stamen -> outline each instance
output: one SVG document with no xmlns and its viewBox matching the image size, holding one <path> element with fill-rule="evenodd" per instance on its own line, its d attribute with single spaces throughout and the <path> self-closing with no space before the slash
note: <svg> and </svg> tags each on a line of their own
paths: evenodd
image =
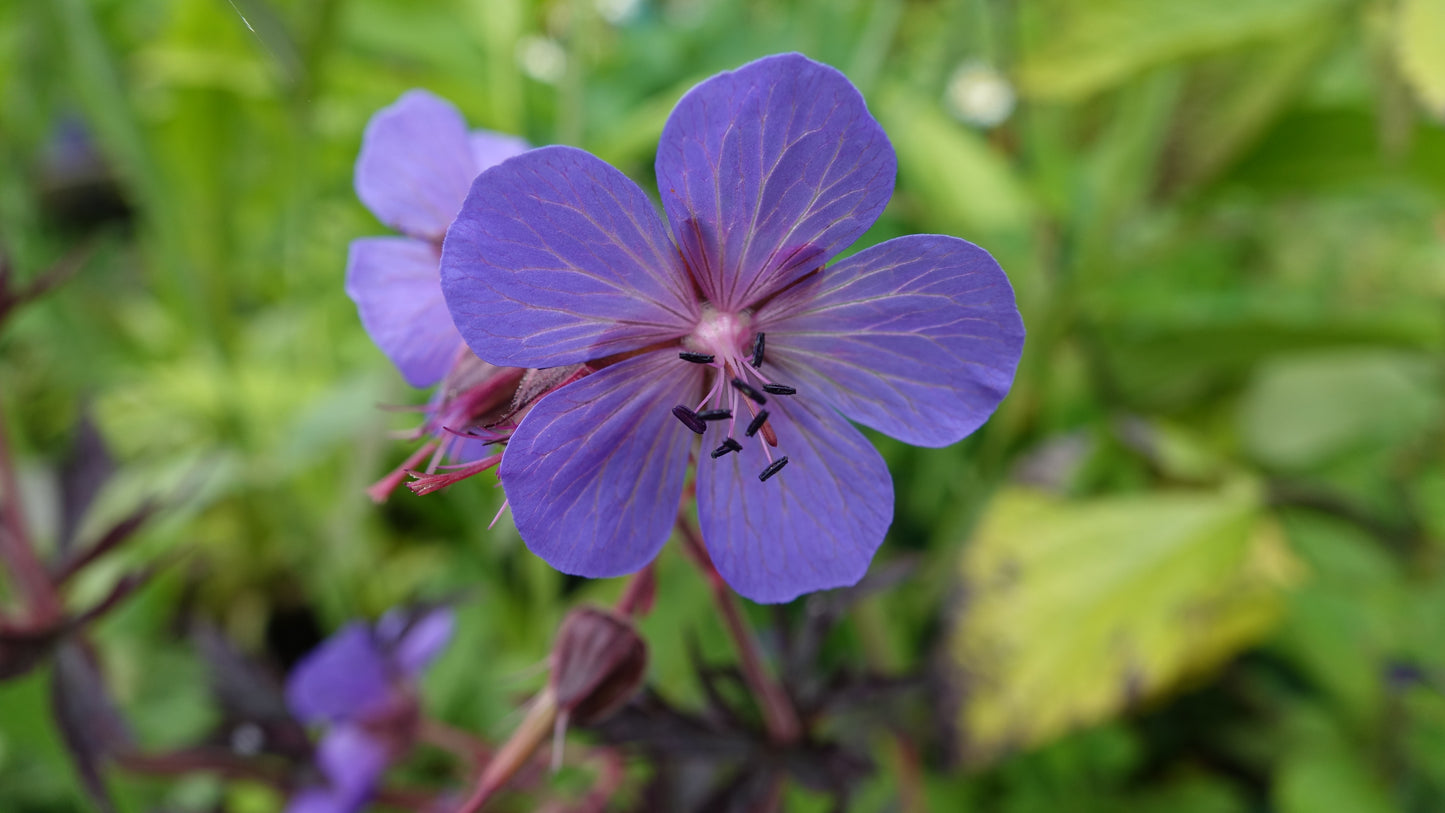
<svg viewBox="0 0 1445 813">
<path fill-rule="evenodd" d="M 752 367 L 756 369 L 761 367 L 763 359 L 765 340 L 765 333 L 759 332 L 755 338 L 750 361 Z"/>
<path fill-rule="evenodd" d="M 770 394 L 781 395 L 794 395 L 798 391 L 793 387 L 780 384 L 767 383 L 762 386 L 763 391 Z"/>
<path fill-rule="evenodd" d="M 765 482 L 779 472 L 789 461 L 788 456 L 782 456 L 767 466 L 759 475 L 759 480 Z"/>
<path fill-rule="evenodd" d="M 687 351 L 681 351 L 679 356 L 682 360 L 698 364 L 710 364 L 714 362 L 715 356 L 708 354 L 699 353 Z"/>
<path fill-rule="evenodd" d="M 723 443 L 711 452 L 711 458 L 717 459 L 729 453 L 741 451 L 743 447 L 739 442 L 728 436 Z"/>
<path fill-rule="evenodd" d="M 697 434 L 701 435 L 705 433 L 706 427 L 704 423 L 695 412 L 682 405 L 678 405 L 673 408 L 672 412 L 674 416 L 688 428 Z"/>
<path fill-rule="evenodd" d="M 731 381 L 732 386 L 759 405 L 766 404 L 766 398 L 759 390 L 740 378 L 734 377 Z"/>
<path fill-rule="evenodd" d="M 769 416 L 768 410 L 762 410 L 754 417 L 745 430 L 745 437 L 753 437 L 767 421 Z"/>
<path fill-rule="evenodd" d="M 704 421 L 713 421 L 726 420 L 732 418 L 732 414 L 731 410 L 725 409 L 712 409 L 696 413 L 698 418 Z"/>
</svg>

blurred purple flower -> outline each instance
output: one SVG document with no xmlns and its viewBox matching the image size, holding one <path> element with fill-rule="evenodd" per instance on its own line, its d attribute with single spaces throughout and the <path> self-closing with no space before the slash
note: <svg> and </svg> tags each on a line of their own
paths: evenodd
<svg viewBox="0 0 1445 813">
<path fill-rule="evenodd" d="M 442 238 L 462 204 L 472 179 L 480 172 L 526 150 L 529 145 L 514 137 L 483 131 L 469 132 L 456 107 L 424 90 L 411 90 L 373 116 L 366 128 L 355 172 L 355 188 L 360 199 L 379 220 L 403 233 L 404 237 L 369 237 L 352 241 L 346 271 L 346 292 L 356 302 L 364 328 L 412 386 L 425 387 L 439 383 L 465 348 L 442 299 L 438 273 Z"/>
<path fill-rule="evenodd" d="M 383 222 L 406 236 L 361 238 L 352 242 L 347 263 L 346 292 L 356 302 L 364 328 L 412 386 L 421 387 L 442 383 L 426 408 L 426 419 L 415 435 L 435 439 L 370 491 L 375 499 L 384 499 L 414 467 L 434 471 L 444 458 L 463 463 L 484 460 L 489 439 L 466 435 L 483 412 L 511 400 L 506 387 L 520 380 L 520 372 L 481 363 L 465 347 L 447 311 L 438 280 L 442 238 L 465 197 L 471 181 L 481 171 L 530 148 L 522 139 L 485 131 L 468 132 L 462 116 L 451 104 L 423 90 L 411 90 L 373 116 L 367 126 L 356 167 L 355 184 L 358 197 Z"/>
<path fill-rule="evenodd" d="M 539 401 L 508 442 L 499 471 L 521 535 L 532 550 L 563 572 L 602 578 L 636 571 L 657 555 L 677 515 L 695 432 L 713 460 L 699 462 L 696 488 L 701 529 L 718 571 L 740 594 L 761 602 L 784 602 L 806 592 L 858 582 L 892 521 L 893 486 L 881 456 L 848 418 L 911 444 L 939 447 L 961 440 L 988 419 L 1011 385 L 1025 336 L 1008 278 L 987 252 L 961 239 L 937 235 L 899 237 L 823 267 L 873 223 L 892 195 L 896 164 L 892 148 L 858 92 L 840 72 L 796 54 L 770 56 L 701 83 L 682 98 L 663 129 L 655 166 L 666 224 L 637 185 L 587 152 L 559 146 L 531 150 L 479 175 L 445 241 L 441 283 L 454 320 L 473 352 L 493 364 L 542 367 L 588 362 L 597 371 Z"/>
<path fill-rule="evenodd" d="M 373 626 L 358 622 L 349 623 L 300 662 L 288 677 L 287 700 L 293 714 L 303 722 L 328 726 L 316 750 L 316 762 L 324 783 L 304 787 L 292 796 L 287 813 L 349 813 L 363 808 L 388 766 L 410 750 L 419 713 L 413 683 L 425 667 L 443 650 L 451 637 L 454 620 L 450 610 L 442 608 L 415 615 L 392 611 Z"/>
</svg>

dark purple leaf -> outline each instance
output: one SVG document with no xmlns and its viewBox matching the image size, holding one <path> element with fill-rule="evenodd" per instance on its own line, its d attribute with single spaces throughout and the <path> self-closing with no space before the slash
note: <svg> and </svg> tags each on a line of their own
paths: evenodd
<svg viewBox="0 0 1445 813">
<path fill-rule="evenodd" d="M 60 471 L 61 510 L 58 549 L 62 557 L 71 553 L 75 540 L 75 536 L 88 510 L 103 486 L 115 472 L 115 464 L 102 437 L 92 421 L 88 410 L 83 410 L 73 443 Z"/>
<path fill-rule="evenodd" d="M 228 749 L 241 754 L 274 753 L 302 760 L 308 759 L 311 747 L 303 726 L 291 716 L 280 682 L 271 670 L 240 652 L 215 628 L 202 622 L 195 625 L 191 636 L 202 659 L 206 663 L 212 692 L 222 710 L 224 720 L 218 737 Z"/>
<path fill-rule="evenodd" d="M 108 529 L 93 543 L 63 560 L 55 571 L 54 580 L 57 585 L 65 583 L 78 572 L 114 549 L 127 540 L 156 513 L 160 506 L 154 502 L 146 502 L 118 521 Z"/>
<path fill-rule="evenodd" d="M 107 789 L 102 770 L 105 760 L 119 750 L 128 748 L 134 740 L 127 725 L 114 704 L 94 656 L 82 640 L 66 642 L 57 649 L 51 679 L 51 694 L 53 711 L 64 742 L 85 790 L 97 807 L 105 813 L 111 813 L 117 809 Z"/>
<path fill-rule="evenodd" d="M 64 635 L 67 626 L 63 623 L 40 629 L 33 629 L 10 626 L 0 621 L 0 681 L 16 678 L 28 673 L 45 660 Z"/>
</svg>

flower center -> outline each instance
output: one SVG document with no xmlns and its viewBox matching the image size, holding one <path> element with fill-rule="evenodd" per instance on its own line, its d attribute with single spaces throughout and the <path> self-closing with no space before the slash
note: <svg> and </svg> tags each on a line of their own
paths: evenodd
<svg viewBox="0 0 1445 813">
<path fill-rule="evenodd" d="M 708 422 L 727 421 L 727 433 L 722 443 L 709 454 L 715 460 L 731 453 L 741 453 L 745 447 L 736 438 L 739 405 L 749 412 L 743 433 L 744 438 L 757 438 L 768 464 L 760 471 L 759 479 L 765 481 L 777 474 L 788 462 L 787 456 L 774 457 L 771 449 L 779 444 L 765 408 L 768 395 L 794 395 L 794 388 L 772 382 L 761 370 L 765 360 L 766 334 L 751 331 L 751 315 L 747 312 L 723 312 L 706 303 L 702 309 L 702 316 L 693 332 L 682 340 L 681 361 L 710 366 L 714 371 L 708 392 L 696 406 L 679 405 L 673 408 L 673 416 L 698 435 L 705 434 Z"/>
</svg>

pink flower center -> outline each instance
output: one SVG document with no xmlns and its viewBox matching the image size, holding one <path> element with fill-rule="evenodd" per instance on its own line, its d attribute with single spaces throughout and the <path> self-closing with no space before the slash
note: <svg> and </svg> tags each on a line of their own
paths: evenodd
<svg viewBox="0 0 1445 813">
<path fill-rule="evenodd" d="M 710 456 L 717 459 L 731 453 L 741 453 L 744 447 L 736 438 L 739 404 L 747 408 L 750 417 L 743 431 L 744 438 L 756 438 L 768 462 L 758 476 L 764 482 L 779 472 L 788 462 L 787 456 L 774 457 L 771 449 L 779 444 L 765 407 L 768 395 L 794 395 L 795 388 L 773 382 L 761 370 L 765 357 L 765 334 L 751 330 L 750 312 L 723 312 L 704 304 L 701 318 L 693 332 L 682 340 L 683 351 L 678 354 L 683 361 L 710 366 L 714 371 L 708 392 L 695 407 L 680 405 L 673 408 L 674 416 L 696 434 L 704 434 L 709 421 L 727 421 L 727 436 L 721 445 L 711 451 Z"/>
</svg>

